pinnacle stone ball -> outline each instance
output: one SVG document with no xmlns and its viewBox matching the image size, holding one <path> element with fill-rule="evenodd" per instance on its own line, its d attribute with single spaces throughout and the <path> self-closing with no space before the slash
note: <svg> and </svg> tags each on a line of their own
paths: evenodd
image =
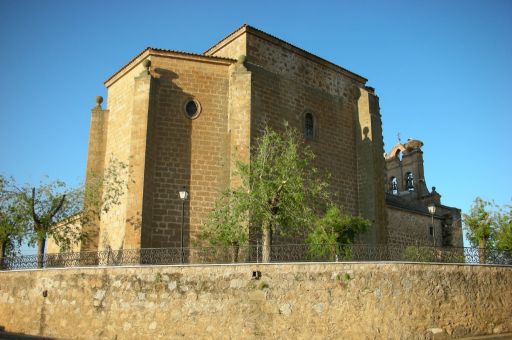
<svg viewBox="0 0 512 340">
<path fill-rule="evenodd" d="M 247 57 L 245 57 L 247 56 L 243 54 L 239 56 L 237 60 L 237 62 L 241 64 L 245 63 Z"/>
</svg>

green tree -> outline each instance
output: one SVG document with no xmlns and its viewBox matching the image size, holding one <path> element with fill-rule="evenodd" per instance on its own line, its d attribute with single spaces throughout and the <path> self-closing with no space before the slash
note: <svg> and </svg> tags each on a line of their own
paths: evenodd
<svg viewBox="0 0 512 340">
<path fill-rule="evenodd" d="M 286 237 L 306 237 L 320 214 L 326 209 L 330 201 L 325 178 L 313 165 L 314 155 L 309 146 L 305 145 L 299 134 L 285 124 L 284 133 L 279 133 L 267 126 L 257 140 L 251 154 L 251 164 L 237 163 L 238 175 L 241 181 L 241 186 L 224 191 L 210 214 L 201 237 L 208 240 L 213 244 L 242 245 L 248 242 L 249 229 L 261 235 L 262 241 L 263 262 L 270 262 L 270 248 L 275 235 Z"/>
<path fill-rule="evenodd" d="M 233 191 L 227 190 L 222 192 L 221 196 L 215 203 L 215 207 L 210 213 L 207 221 L 201 230 L 200 238 L 204 240 L 208 240 L 211 245 L 216 246 L 226 246 L 231 248 L 233 262 L 237 262 L 240 247 L 246 245 L 248 241 L 247 216 L 249 208 L 246 204 L 250 201 L 246 199 L 246 194 L 240 195 L 241 191 Z"/>
<path fill-rule="evenodd" d="M 485 264 L 486 258 L 486 249 L 512 250 L 512 205 L 503 206 L 499 206 L 492 201 L 486 201 L 477 197 L 472 205 L 469 213 L 463 215 L 464 226 L 466 230 L 466 235 L 472 246 L 480 248 L 480 262 Z"/>
<path fill-rule="evenodd" d="M 15 253 L 17 246 L 20 246 L 25 235 L 26 221 L 26 215 L 20 208 L 18 201 L 18 190 L 15 185 L 14 179 L 0 175 L 0 260 L 7 255 L 12 255 Z"/>
<path fill-rule="evenodd" d="M 500 208 L 497 214 L 498 225 L 498 229 L 496 233 L 496 247 L 500 250 L 512 251 L 512 204 L 507 205 L 507 206 Z"/>
<path fill-rule="evenodd" d="M 72 228 L 68 222 L 72 217 L 80 212 L 82 205 L 82 196 L 79 189 L 69 189 L 64 182 L 59 180 L 52 181 L 44 180 L 36 187 L 32 187 L 29 185 L 22 186 L 19 196 L 19 203 L 26 216 L 30 218 L 27 228 L 31 234 L 29 241 L 29 245 L 37 244 L 39 263 L 41 267 L 47 238 L 52 237 L 57 243 L 66 241 L 70 243 L 77 242 L 80 237 L 80 231 Z"/>
<path fill-rule="evenodd" d="M 324 216 L 316 221 L 314 229 L 308 236 L 306 240 L 309 250 L 309 255 L 314 258 L 325 259 L 331 259 L 335 256 L 346 256 L 345 251 L 349 250 L 346 246 L 353 243 L 358 234 L 366 232 L 370 226 L 370 222 L 362 217 L 343 214 L 338 207 L 331 205 L 327 210 Z"/>
<path fill-rule="evenodd" d="M 260 228 L 262 236 L 262 257 L 264 262 L 270 261 L 270 249 L 273 235 L 297 237 L 305 235 L 316 218 L 315 212 L 323 208 L 328 199 L 327 184 L 317 169 L 313 166 L 314 154 L 308 146 L 304 145 L 297 132 L 286 125 L 284 133 L 280 134 L 266 126 L 261 137 L 257 139 L 256 147 L 251 156 L 251 164 L 239 164 L 240 175 L 244 185 L 242 190 L 246 193 L 247 201 L 249 208 L 249 219 L 252 227 Z"/>
<path fill-rule="evenodd" d="M 27 184 L 18 188 L 12 178 L 8 182 L 3 176 L 0 188 L 10 188 L 2 190 L 0 236 L 2 241 L 22 238 L 27 235 L 29 245 L 37 245 L 39 263 L 41 267 L 47 239 L 51 237 L 62 250 L 69 250 L 71 246 L 87 238 L 87 235 L 82 231 L 85 225 L 98 222 L 102 213 L 106 212 L 114 206 L 120 204 L 120 199 L 124 194 L 126 190 L 128 174 L 128 166 L 112 156 L 104 173 L 100 175 L 90 174 L 87 184 L 74 188 L 68 188 L 64 182 L 59 180 L 51 181 L 45 179 L 36 187 Z"/>
<path fill-rule="evenodd" d="M 492 206 L 492 202 L 489 202 L 477 197 L 473 203 L 468 214 L 463 214 L 463 220 L 466 231 L 466 235 L 472 246 L 482 249 L 489 247 L 493 247 L 496 226 L 490 209 Z"/>
<path fill-rule="evenodd" d="M 121 161 L 112 155 L 103 173 L 89 172 L 87 178 L 86 185 L 81 186 L 77 192 L 82 208 L 79 215 L 79 218 L 82 228 L 99 223 L 102 214 L 109 212 L 112 208 L 121 204 L 121 199 L 127 190 L 129 177 L 131 172 L 129 165 Z M 87 238 L 87 234 L 82 236 Z M 135 223 L 135 221 L 130 222 Z"/>
</svg>

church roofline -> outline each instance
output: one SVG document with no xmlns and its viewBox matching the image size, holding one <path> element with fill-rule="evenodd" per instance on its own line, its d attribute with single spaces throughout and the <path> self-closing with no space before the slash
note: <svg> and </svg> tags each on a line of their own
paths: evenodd
<svg viewBox="0 0 512 340">
<path fill-rule="evenodd" d="M 295 53 L 329 68 L 337 72 L 339 72 L 365 85 L 368 80 L 367 79 L 357 74 L 331 62 L 315 55 L 301 48 L 287 42 L 279 38 L 247 24 L 243 24 L 243 25 L 228 35 L 204 52 L 204 55 L 211 55 L 222 48 L 242 34 L 247 33 L 253 34 L 261 38 L 277 45 L 279 45 Z"/>
<path fill-rule="evenodd" d="M 385 203 L 387 208 L 391 208 L 418 213 L 427 216 L 431 216 L 427 206 L 421 203 L 421 201 L 416 201 L 415 204 L 409 201 L 403 201 L 400 196 L 396 196 L 390 193 L 386 193 Z M 436 207 L 447 210 L 457 211 L 460 215 L 461 209 L 454 207 L 449 206 L 442 204 L 436 204 Z M 446 213 L 438 210 L 436 214 L 433 215 L 437 218 L 440 218 Z"/>
<path fill-rule="evenodd" d="M 243 25 L 239 27 L 232 32 L 227 35 L 214 45 L 209 48 L 205 51 L 202 53 L 205 55 L 210 55 L 214 53 L 225 46 L 230 42 L 235 39 L 243 33 L 246 32 L 246 28 L 251 26 L 244 24 Z"/>
<path fill-rule="evenodd" d="M 104 81 L 104 85 L 108 87 L 132 69 L 146 58 L 150 56 L 156 56 L 173 57 L 182 59 L 193 60 L 218 64 L 230 65 L 236 62 L 236 60 L 222 57 L 204 55 L 180 51 L 147 47 L 137 55 L 134 57 L 116 72 L 106 80 Z"/>
</svg>

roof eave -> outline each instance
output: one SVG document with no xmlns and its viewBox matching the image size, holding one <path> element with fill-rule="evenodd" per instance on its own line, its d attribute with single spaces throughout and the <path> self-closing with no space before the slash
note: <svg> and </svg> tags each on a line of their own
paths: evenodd
<svg viewBox="0 0 512 340">
<path fill-rule="evenodd" d="M 244 33 L 250 33 L 277 45 L 279 44 L 291 51 L 303 56 L 304 57 L 329 68 L 336 72 L 339 72 L 352 79 L 364 85 L 369 80 L 357 74 L 331 62 L 323 58 L 317 56 L 301 48 L 287 42 L 277 37 L 249 25 L 244 24 L 218 42 L 203 53 L 205 55 L 210 55 L 216 52 L 225 46 L 230 42 L 239 36 Z"/>
<path fill-rule="evenodd" d="M 138 65 L 144 60 L 151 56 L 170 57 L 181 59 L 225 65 L 228 66 L 236 62 L 236 60 L 232 59 L 213 56 L 207 56 L 199 54 L 169 50 L 147 47 L 106 80 L 104 81 L 104 85 L 108 88 L 119 79 Z"/>
</svg>

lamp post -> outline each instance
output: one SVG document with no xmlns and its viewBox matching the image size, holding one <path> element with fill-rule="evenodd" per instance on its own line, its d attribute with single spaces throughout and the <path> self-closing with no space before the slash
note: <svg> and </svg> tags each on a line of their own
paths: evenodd
<svg viewBox="0 0 512 340">
<path fill-rule="evenodd" d="M 180 246 L 181 261 L 182 265 L 184 262 L 184 238 L 183 234 L 185 217 L 184 212 L 185 207 L 185 203 L 189 195 L 184 186 L 179 192 L 179 196 L 182 201 L 182 214 L 181 233 L 181 248 Z"/>
<path fill-rule="evenodd" d="M 435 227 L 434 224 L 434 216 L 436 209 L 436 207 L 434 203 L 430 203 L 428 206 L 428 209 L 431 215 L 432 220 L 432 225 L 433 243 L 434 247 L 436 247 Z"/>
</svg>

